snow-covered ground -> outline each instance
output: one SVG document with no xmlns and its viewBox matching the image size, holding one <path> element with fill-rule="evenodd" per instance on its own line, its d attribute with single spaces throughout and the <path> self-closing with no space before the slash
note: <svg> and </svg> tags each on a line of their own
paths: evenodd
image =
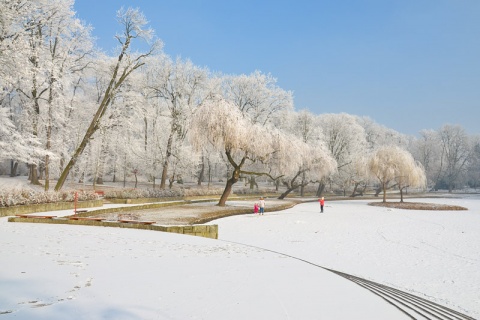
<svg viewBox="0 0 480 320">
<path fill-rule="evenodd" d="M 219 240 L 150 231 L 112 228 L 20 223 L 8 223 L 6 218 L 0 218 L 0 319 L 391 319 L 408 319 L 406 316 L 380 298 L 351 282 L 305 261 L 397 287 L 480 319 L 480 197 L 438 199 L 417 199 L 423 202 L 434 202 L 466 206 L 469 211 L 419 211 L 397 210 L 368 206 L 368 201 L 327 201 L 324 214 L 319 213 L 318 203 L 306 203 L 281 212 L 267 212 L 264 216 L 248 215 L 230 217 L 211 222 L 219 225 Z M 279 253 L 303 259 L 297 260 Z"/>
</svg>

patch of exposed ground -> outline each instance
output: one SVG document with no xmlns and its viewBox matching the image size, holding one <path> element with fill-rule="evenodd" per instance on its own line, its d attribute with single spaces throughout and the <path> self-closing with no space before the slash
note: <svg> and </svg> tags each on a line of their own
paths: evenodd
<svg viewBox="0 0 480 320">
<path fill-rule="evenodd" d="M 203 203 L 189 204 L 151 209 L 124 211 L 116 213 L 109 213 L 97 215 L 94 217 L 100 217 L 110 221 L 117 221 L 121 219 L 144 221 L 154 221 L 160 225 L 185 225 L 202 224 L 217 219 L 229 216 L 243 214 L 253 213 L 253 208 L 254 200 L 250 201 L 237 201 L 227 202 L 227 206 L 223 207 L 218 206 L 214 203 Z M 271 200 L 267 202 L 266 212 L 282 210 L 295 206 L 295 202 L 286 200 Z"/>
<path fill-rule="evenodd" d="M 441 204 L 430 203 L 412 202 L 373 202 L 368 204 L 372 206 L 377 206 L 393 208 L 399 209 L 420 210 L 431 210 L 448 211 L 469 210 L 464 207 L 451 205 Z"/>
</svg>

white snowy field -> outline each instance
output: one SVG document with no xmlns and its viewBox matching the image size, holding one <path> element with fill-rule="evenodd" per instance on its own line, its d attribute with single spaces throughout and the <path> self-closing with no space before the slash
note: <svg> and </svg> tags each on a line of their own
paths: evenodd
<svg viewBox="0 0 480 320">
<path fill-rule="evenodd" d="M 462 205 L 469 211 L 421 211 L 397 210 L 368 206 L 368 201 L 327 201 L 324 214 L 319 213 L 318 202 L 306 203 L 281 212 L 267 212 L 264 216 L 248 215 L 230 217 L 211 222 L 219 225 L 219 240 L 150 231 L 97 227 L 19 223 L 8 223 L 6 218 L 0 218 L 0 320 L 5 319 L 409 319 L 404 314 L 375 295 L 351 282 L 313 265 L 281 254 L 285 254 L 404 290 L 480 319 L 480 197 L 475 197 L 407 200 Z"/>
</svg>

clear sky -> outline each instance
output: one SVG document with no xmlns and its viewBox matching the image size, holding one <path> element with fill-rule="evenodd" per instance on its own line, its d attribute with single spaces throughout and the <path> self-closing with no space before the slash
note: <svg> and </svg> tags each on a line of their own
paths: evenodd
<svg viewBox="0 0 480 320">
<path fill-rule="evenodd" d="M 403 133 L 415 135 L 422 129 L 438 129 L 445 124 L 460 124 L 470 134 L 480 134 L 480 1 L 474 0 L 205 0 L 75 0 L 75 9 L 79 18 L 91 25 L 99 47 L 110 53 L 116 45 L 115 33 L 122 31 L 116 20 L 116 11 L 123 6 L 137 8 L 145 14 L 156 34 L 165 44 L 164 51 L 170 56 L 190 59 L 194 64 L 227 74 L 249 74 L 256 70 L 272 74 L 281 88 L 293 91 L 296 110 L 307 109 L 316 114 L 342 112 L 369 117 L 381 124 Z"/>
</svg>

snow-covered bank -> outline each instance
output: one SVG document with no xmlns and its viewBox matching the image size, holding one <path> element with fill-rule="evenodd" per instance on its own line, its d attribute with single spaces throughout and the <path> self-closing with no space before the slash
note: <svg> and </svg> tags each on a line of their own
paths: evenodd
<svg viewBox="0 0 480 320">
<path fill-rule="evenodd" d="M 392 209 L 368 206 L 368 201 L 336 201 L 327 203 L 324 214 L 319 213 L 318 203 L 302 204 L 291 209 L 261 217 L 243 216 L 234 217 L 213 221 L 219 225 L 220 239 L 251 244 L 279 251 L 331 268 L 396 287 L 464 312 L 477 318 L 480 318 L 480 251 L 478 247 L 480 240 L 480 198 L 473 196 L 461 198 L 435 199 L 408 199 L 408 201 L 430 202 L 464 206 L 469 211 L 419 211 Z"/>
<path fill-rule="evenodd" d="M 318 203 L 306 203 L 285 211 L 266 214 L 260 217 L 252 215 L 236 216 L 215 221 L 220 227 L 220 241 L 159 232 L 92 227 L 19 223 L 8 223 L 6 218 L 0 218 L 0 289 L 0 319 L 300 319 L 408 319 L 405 315 L 378 297 L 356 285 L 327 271 L 285 256 L 228 241 L 243 243 L 278 251 L 319 264 L 410 291 L 478 318 L 480 314 L 478 299 L 480 295 L 480 254 L 476 246 L 480 241 L 480 199 L 421 199 L 469 207 L 469 211 L 455 212 L 437 212 L 392 210 L 368 206 L 366 201 L 339 201 L 326 203 L 325 214 L 319 215 Z"/>
</svg>

